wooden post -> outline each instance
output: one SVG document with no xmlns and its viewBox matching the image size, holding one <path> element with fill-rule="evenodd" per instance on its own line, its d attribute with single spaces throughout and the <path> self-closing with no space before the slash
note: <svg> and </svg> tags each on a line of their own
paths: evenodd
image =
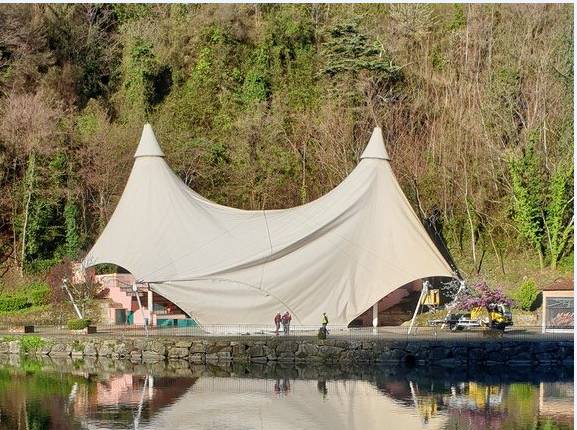
<svg viewBox="0 0 577 430">
<path fill-rule="evenodd" d="M 410 335 L 416 319 L 416 317 L 421 306 L 421 304 L 428 291 L 428 285 L 429 285 L 428 281 L 424 281 L 423 284 L 420 296 L 413 315 L 408 331 L 408 335 Z"/>
</svg>

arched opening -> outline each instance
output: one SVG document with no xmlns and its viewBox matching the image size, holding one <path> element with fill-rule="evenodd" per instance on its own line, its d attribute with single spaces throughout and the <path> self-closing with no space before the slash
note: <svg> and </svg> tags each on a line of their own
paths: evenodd
<svg viewBox="0 0 577 430">
<path fill-rule="evenodd" d="M 423 284 L 423 280 L 419 279 L 401 286 L 382 298 L 377 302 L 378 322 L 377 326 L 399 326 L 406 322 L 410 321 L 418 304 Z M 349 324 L 349 327 L 372 327 L 375 315 L 373 307 L 370 307 Z M 442 277 L 427 278 L 433 289 L 440 288 L 443 282 L 452 278 Z M 441 303 L 449 302 L 449 298 L 441 294 Z"/>
<path fill-rule="evenodd" d="M 146 285 L 137 285 L 137 291 L 132 290 L 136 279 L 129 271 L 120 266 L 107 264 L 101 264 L 87 270 L 94 283 L 99 284 L 101 289 L 97 299 L 100 312 L 100 319 L 104 325 L 134 325 L 139 326 L 146 325 L 156 327 L 191 327 L 196 325 L 195 321 L 184 311 L 174 303 L 152 290 Z"/>
</svg>

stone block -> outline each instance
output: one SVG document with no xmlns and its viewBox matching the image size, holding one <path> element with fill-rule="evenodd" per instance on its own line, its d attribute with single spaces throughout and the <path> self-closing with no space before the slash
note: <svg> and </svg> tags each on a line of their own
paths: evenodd
<svg viewBox="0 0 577 430">
<path fill-rule="evenodd" d="M 188 340 L 188 341 L 183 340 L 179 340 L 175 342 L 174 346 L 178 348 L 183 348 L 190 349 L 191 345 L 192 345 L 192 341 Z"/>
<path fill-rule="evenodd" d="M 217 363 L 219 360 L 218 353 L 212 353 L 210 354 L 206 354 L 205 359 L 207 363 Z"/>
<path fill-rule="evenodd" d="M 88 342 L 90 343 L 85 344 L 84 349 L 84 355 L 89 356 L 97 356 L 98 354 L 98 352 L 96 346 L 93 342 Z"/>
<path fill-rule="evenodd" d="M 72 345 L 68 344 L 60 343 L 55 343 L 52 347 L 50 352 L 50 356 L 70 356 L 72 351 Z"/>
<path fill-rule="evenodd" d="M 206 346 L 204 342 L 202 341 L 194 341 L 191 346 L 190 351 L 193 354 L 201 353 L 205 353 L 206 351 Z"/>
<path fill-rule="evenodd" d="M 181 359 L 188 358 L 189 354 L 189 349 L 185 347 L 181 347 L 173 346 L 174 347 L 169 347 L 168 352 L 168 358 L 171 359 Z"/>
<path fill-rule="evenodd" d="M 21 348 L 20 341 L 18 340 L 14 340 L 9 342 L 9 353 L 12 354 L 20 354 L 21 352 Z"/>
<path fill-rule="evenodd" d="M 335 357 L 339 355 L 343 350 L 343 349 L 338 347 L 332 346 L 323 346 L 319 347 L 319 354 L 324 357 Z"/>
<path fill-rule="evenodd" d="M 161 361 L 165 358 L 164 355 L 159 354 L 153 351 L 146 351 L 146 350 L 142 352 L 142 361 L 148 363 L 152 363 Z"/>
<path fill-rule="evenodd" d="M 126 358 L 130 355 L 130 351 L 132 349 L 126 343 L 122 342 L 121 342 L 114 345 L 113 352 L 112 356 L 119 358 Z"/>
<path fill-rule="evenodd" d="M 191 363 L 198 364 L 204 364 L 206 361 L 206 357 L 204 353 L 194 353 L 189 356 L 189 360 Z"/>
<path fill-rule="evenodd" d="M 98 352 L 99 357 L 111 357 L 111 356 L 114 351 L 115 346 L 115 342 L 111 341 L 105 341 L 101 346 Z"/>
<path fill-rule="evenodd" d="M 298 358 L 304 358 L 311 355 L 315 355 L 319 353 L 319 348 L 317 345 L 309 343 L 304 342 L 300 344 L 299 345 L 295 355 Z"/>
<path fill-rule="evenodd" d="M 280 341 L 276 347 L 276 353 L 280 355 L 280 354 L 289 352 L 291 353 L 295 353 L 298 349 L 299 344 L 297 342 L 293 341 Z"/>
<path fill-rule="evenodd" d="M 232 360 L 232 356 L 230 352 L 221 350 L 217 354 L 219 363 L 221 361 L 230 361 Z"/>
<path fill-rule="evenodd" d="M 262 345 L 253 345 L 255 346 L 251 346 L 248 350 L 248 354 L 252 357 L 265 357 L 264 346 Z"/>
<path fill-rule="evenodd" d="M 295 360 L 295 356 L 293 352 L 281 352 L 277 359 L 280 361 L 287 362 L 291 362 Z"/>
</svg>

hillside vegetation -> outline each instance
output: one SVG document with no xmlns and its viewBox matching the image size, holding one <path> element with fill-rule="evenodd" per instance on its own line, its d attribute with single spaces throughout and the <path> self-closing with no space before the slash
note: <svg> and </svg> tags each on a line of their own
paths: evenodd
<svg viewBox="0 0 577 430">
<path fill-rule="evenodd" d="M 172 168 L 194 190 L 218 203 L 246 209 L 285 208 L 311 201 L 331 190 L 352 170 L 375 125 L 382 126 L 395 174 L 417 214 L 440 228 L 463 275 L 515 287 L 524 278 L 534 278 L 538 285 L 573 271 L 573 6 L 569 4 L 527 5 L 127 5 L 4 5 L 0 5 L 0 262 L 1 288 L 8 291 L 31 277 L 40 277 L 65 257 L 76 258 L 88 250 L 111 216 L 128 176 L 143 122 L 151 122 Z"/>
</svg>

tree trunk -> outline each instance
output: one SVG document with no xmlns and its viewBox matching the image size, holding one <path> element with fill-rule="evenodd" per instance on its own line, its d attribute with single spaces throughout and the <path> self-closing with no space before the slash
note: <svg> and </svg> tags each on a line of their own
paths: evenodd
<svg viewBox="0 0 577 430">
<path fill-rule="evenodd" d="M 33 189 L 35 164 L 35 156 L 34 152 L 32 152 L 29 159 L 29 171 L 27 174 L 27 192 L 25 205 L 24 210 L 24 219 L 22 233 L 21 250 L 20 273 L 22 277 L 24 273 L 24 267 L 26 256 L 26 238 L 27 228 L 31 198 Z"/>
<path fill-rule="evenodd" d="M 544 268 L 544 257 L 542 251 L 539 249 L 538 248 L 539 261 L 541 272 Z"/>
</svg>

